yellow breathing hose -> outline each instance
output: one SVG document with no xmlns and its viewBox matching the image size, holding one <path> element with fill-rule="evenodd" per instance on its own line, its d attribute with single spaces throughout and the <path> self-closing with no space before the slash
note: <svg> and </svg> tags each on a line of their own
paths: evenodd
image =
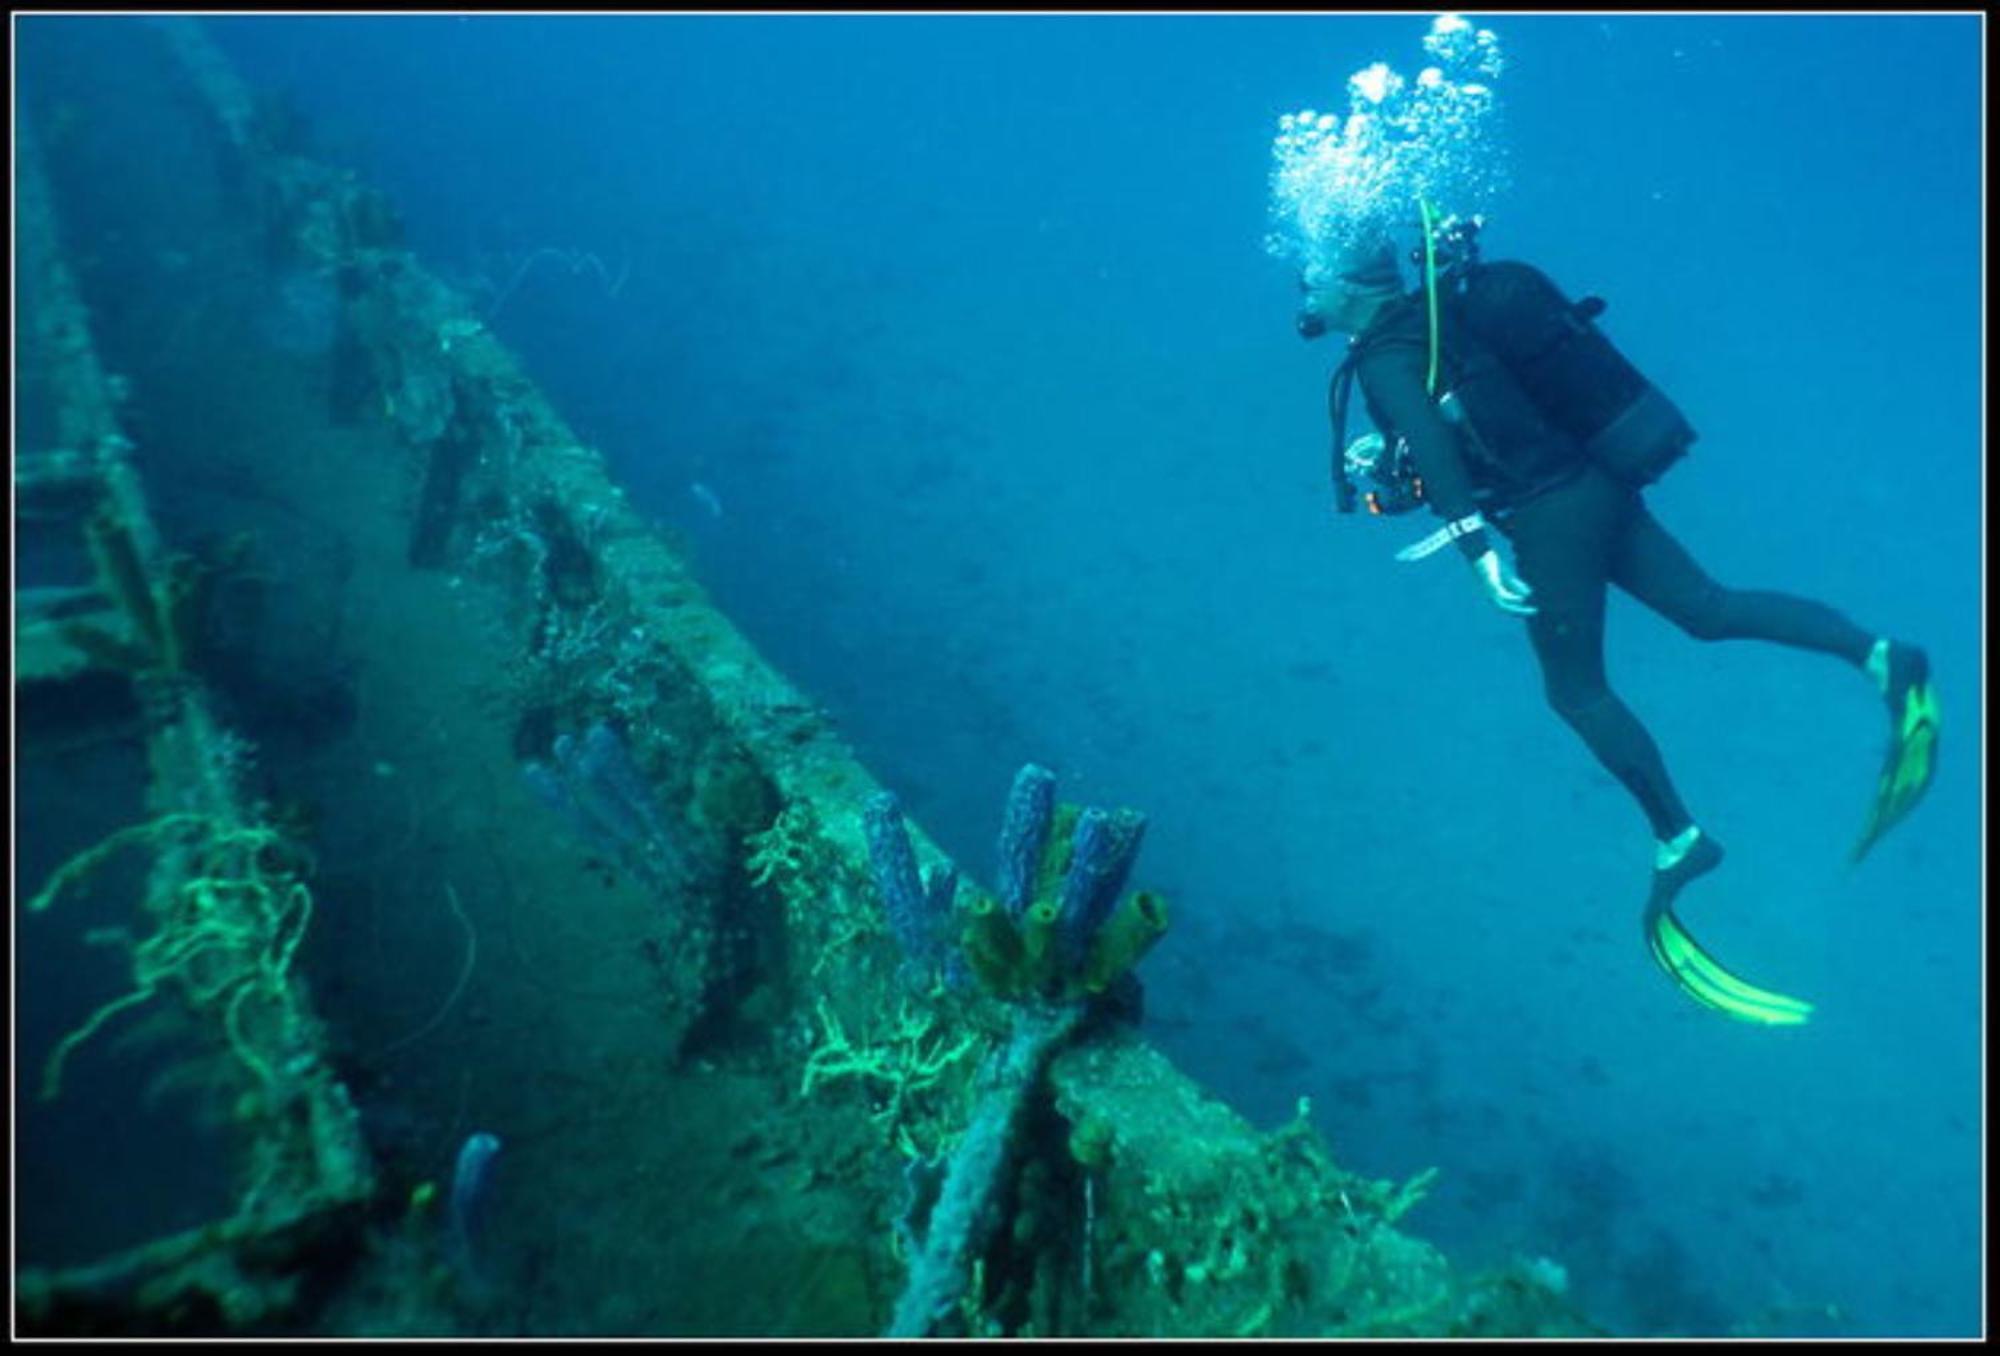
<svg viewBox="0 0 2000 1356">
<path fill-rule="evenodd" d="M 1419 197 L 1419 206 L 1424 238 L 1425 285 L 1428 303 L 1429 338 L 1429 366 L 1427 378 L 1427 393 L 1435 397 L 1439 360 L 1439 341 L 1438 308 L 1434 248 L 1433 211 L 1427 200 Z"/>
</svg>

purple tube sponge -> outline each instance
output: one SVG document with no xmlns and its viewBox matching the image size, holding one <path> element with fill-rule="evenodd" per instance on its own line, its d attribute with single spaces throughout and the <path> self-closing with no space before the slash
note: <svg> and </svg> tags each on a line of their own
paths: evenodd
<svg viewBox="0 0 2000 1356">
<path fill-rule="evenodd" d="M 610 726 L 601 721 L 592 724 L 571 751 L 578 796 L 624 840 L 650 845 L 667 840 L 650 790 L 622 740 Z M 559 758 L 563 739 L 557 741 Z"/>
<path fill-rule="evenodd" d="M 999 898 L 1008 912 L 1018 918 L 1030 903 L 1053 817 L 1055 801 L 1055 776 L 1047 769 L 1031 763 L 1023 766 L 1014 780 L 1006 802 L 999 844 Z"/>
<path fill-rule="evenodd" d="M 1108 812 L 1090 807 L 1080 813 L 1075 827 L 1071 863 L 1063 884 L 1058 929 L 1066 957 L 1073 963 L 1080 960 L 1115 906 L 1139 850 L 1147 821 L 1144 813 L 1123 808 Z"/>
<path fill-rule="evenodd" d="M 955 902 L 959 876 L 956 867 L 948 864 L 941 864 L 934 867 L 927 873 L 925 889 L 927 912 L 933 916 L 948 915 Z"/>
<path fill-rule="evenodd" d="M 962 952 L 954 945 L 951 926 L 957 899 L 959 873 L 955 866 L 944 863 L 932 868 L 926 877 L 925 914 L 929 924 L 926 940 L 930 947 L 930 963 L 942 965 L 944 979 L 950 988 L 961 991 L 971 988 L 971 975 Z"/>
<path fill-rule="evenodd" d="M 522 767 L 523 781 L 537 798 L 567 819 L 580 835 L 609 857 L 619 859 L 663 889 L 673 887 L 689 873 L 683 850 L 669 830 L 648 784 L 616 730 L 600 720 L 577 736 L 565 734 L 555 739 L 549 762 L 529 762 Z"/>
<path fill-rule="evenodd" d="M 547 764 L 531 760 L 523 765 L 521 772 L 523 782 L 535 797 L 547 807 L 573 822 L 581 823 L 581 812 L 576 806 L 568 785 L 560 775 Z"/>
<path fill-rule="evenodd" d="M 864 824 L 872 872 L 883 901 L 889 928 L 910 961 L 927 976 L 942 962 L 950 910 L 956 894 L 957 871 L 947 866 L 932 871 L 928 885 L 921 879 L 898 799 L 885 790 L 870 797 L 864 808 Z"/>
</svg>

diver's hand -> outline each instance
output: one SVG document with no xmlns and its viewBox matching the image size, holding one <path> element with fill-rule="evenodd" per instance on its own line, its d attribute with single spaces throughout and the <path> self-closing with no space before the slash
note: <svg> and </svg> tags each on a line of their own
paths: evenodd
<svg viewBox="0 0 2000 1356">
<path fill-rule="evenodd" d="M 1471 561 L 1475 571 L 1495 605 L 1505 611 L 1518 616 L 1532 616 L 1539 610 L 1532 602 L 1532 589 L 1509 568 L 1495 549 L 1489 548 Z"/>
</svg>

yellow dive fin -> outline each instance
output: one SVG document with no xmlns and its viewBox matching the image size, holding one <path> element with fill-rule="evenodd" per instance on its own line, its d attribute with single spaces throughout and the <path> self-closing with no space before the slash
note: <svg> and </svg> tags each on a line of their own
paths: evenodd
<svg viewBox="0 0 2000 1356">
<path fill-rule="evenodd" d="M 1930 786 L 1935 770 L 1936 747 L 1940 724 L 1940 705 L 1927 680 L 1912 684 L 1905 694 L 1882 770 L 1869 820 L 1850 857 L 1857 863 L 1882 836 L 1909 814 Z"/>
<path fill-rule="evenodd" d="M 1645 922 L 1646 941 L 1655 960 L 1674 982 L 1693 999 L 1736 1019 L 1766 1025 L 1799 1025 L 1807 1021 L 1813 1009 L 1812 1003 L 1755 987 L 1724 968 L 1697 943 L 1669 908 L 1648 910 Z"/>
</svg>

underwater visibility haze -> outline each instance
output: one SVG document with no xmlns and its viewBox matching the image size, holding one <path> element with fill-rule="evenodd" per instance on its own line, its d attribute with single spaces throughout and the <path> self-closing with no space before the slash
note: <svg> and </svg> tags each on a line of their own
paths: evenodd
<svg viewBox="0 0 2000 1356">
<path fill-rule="evenodd" d="M 339 167 L 395 225 L 287 208 L 248 246 L 131 203 L 212 178 L 228 211 L 270 213 L 273 197 L 148 110 L 167 69 L 142 18 L 19 17 L 18 93 L 106 369 L 128 379 L 131 455 L 167 544 L 218 569 L 215 710 L 258 750 L 238 767 L 304 849 L 89 790 L 142 778 L 146 755 L 24 734 L 18 825 L 18 981 L 21 1265 L 62 1269 L 199 1224 L 228 1176 L 208 1147 L 109 1123 L 158 996 L 104 1015 L 122 992 L 189 987 L 255 1071 L 260 1027 L 312 1030 L 378 1166 L 368 1277 L 318 1308 L 323 1331 L 539 1333 L 941 1331 L 1190 1335 L 1153 1309 L 1260 1262 L 1174 1259 L 1119 1234 L 1116 1163 L 1080 1147 L 1111 1114 L 1075 1115 L 1062 1164 L 1008 1186 L 1014 1242 L 948 1239 L 981 1153 L 1050 1132 L 1039 1080 L 1084 1087 L 1078 1016 L 932 1024 L 930 1000 L 958 990 L 1099 1005 L 1259 1133 L 1318 1135 L 1343 1170 L 1388 1182 L 1378 1214 L 1468 1274 L 1486 1269 L 1616 1335 L 1969 1336 L 1984 1332 L 1984 18 L 1976 15 L 1405 15 L 233 16 L 198 25 L 253 98 L 244 142 Z M 1369 296 L 1409 296 L 1414 371 L 1474 234 L 1480 260 L 1532 263 L 1597 327 L 1699 436 L 1643 492 L 1650 514 L 1721 585 L 1823 602 L 1813 623 L 1864 641 L 1846 661 L 1744 626 L 1703 635 L 1610 590 L 1603 667 L 1642 730 L 1604 734 L 1538 665 L 1535 644 L 1569 624 L 1510 612 L 1553 567 L 1489 500 L 1481 544 L 1399 559 L 1444 513 L 1339 513 L 1328 463 L 1363 433 L 1360 492 L 1397 446 L 1364 371 L 1335 447 L 1328 387 Z M 602 612 L 628 513 L 798 695 L 757 707 L 776 748 L 836 737 L 885 792 L 807 825 L 805 792 L 706 729 L 648 648 L 655 623 Z M 363 272 L 302 263 L 271 242 L 323 230 L 403 248 L 465 307 L 396 351 L 460 357 L 504 348 L 621 491 L 577 519 L 560 456 L 516 495 L 545 421 L 525 394 L 473 416 L 472 386 L 384 380 Z M 1649 748 L 1726 859 L 1649 916 L 1678 833 L 1639 812 Z M 285 434 L 284 379 L 219 365 L 223 283 L 248 299 L 239 331 L 271 373 L 331 373 L 336 432 Z M 651 1194 L 684 1192 L 773 1259 L 759 1290 L 697 1237 L 640 1250 Z M 167 941 L 129 936 L 141 843 L 199 864 Z M 873 870 L 886 922 L 838 912 L 804 885 L 822 830 Z M 536 604 L 503 614 L 536 663 L 487 661 L 465 599 L 494 578 L 534 580 Z M 142 1165 L 189 1162 L 181 1194 L 85 1185 L 82 1143 Z M 852 1174 L 911 1211 L 762 1217 Z M 408 477 L 343 441 L 373 421 L 441 454 Z M 96 689 L 32 701 L 16 668 L 22 729 L 66 730 Z M 864 1022 L 843 969 L 875 946 L 887 1005 Z M 873 1154 L 811 1142 L 821 1106 L 847 1105 Z M 16 452 L 64 439 L 36 396 L 17 411 Z M 247 899 L 271 938 L 252 947 L 206 919 Z M 690 687 L 724 691 L 755 664 L 719 648 Z M 1852 851 L 1897 776 L 1915 809 Z M 15 599 L 70 577 L 23 545 Z M 292 974 L 313 986 L 318 1018 L 269 1017 Z M 150 816 L 86 884 L 76 856 Z M 659 901 L 703 894 L 740 902 L 669 919 Z M 202 1124 L 243 1125 L 266 1103 L 234 1097 Z M 255 976 L 238 989 L 203 968 L 239 952 Z M 752 1074 L 774 1068 L 795 1100 L 773 1111 Z M 197 474 L 151 448 L 222 448 Z M 98 519 L 80 563 L 117 557 Z M 382 1222 L 427 1219 L 428 1252 Z M 227 543 L 239 509 L 265 544 Z M 35 1100 L 53 1055 L 63 1095 Z"/>
</svg>

